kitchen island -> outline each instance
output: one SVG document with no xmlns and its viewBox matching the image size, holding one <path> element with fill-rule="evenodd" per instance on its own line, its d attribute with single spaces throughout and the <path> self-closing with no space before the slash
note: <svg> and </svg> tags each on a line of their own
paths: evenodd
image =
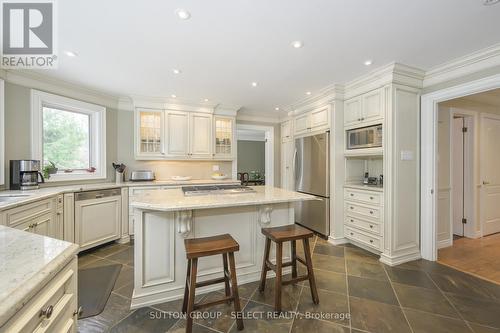
<svg viewBox="0 0 500 333">
<path fill-rule="evenodd" d="M 191 238 L 205 237 L 228 233 L 240 244 L 240 250 L 235 254 L 238 280 L 239 284 L 259 280 L 265 241 L 260 229 L 264 227 L 271 227 L 294 223 L 294 202 L 316 199 L 312 196 L 268 186 L 253 187 L 254 193 L 232 194 L 212 194 L 192 196 L 185 196 L 181 188 L 156 191 L 146 191 L 131 199 L 130 205 L 134 208 L 135 230 L 134 257 L 134 289 L 131 307 L 136 308 L 182 298 L 184 291 L 187 263 L 184 247 L 184 239 Z M 198 270 L 198 281 L 220 277 L 223 269 L 221 256 L 213 256 L 200 259 Z M 198 289 L 201 293 L 224 287 L 217 285 Z M 286 246 L 284 250 L 284 260 L 289 260 L 290 247 Z M 274 249 L 270 257 L 274 257 Z"/>
</svg>

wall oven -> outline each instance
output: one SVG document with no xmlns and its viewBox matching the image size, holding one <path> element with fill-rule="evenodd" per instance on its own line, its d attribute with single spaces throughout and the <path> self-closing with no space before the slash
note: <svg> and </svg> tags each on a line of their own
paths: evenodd
<svg viewBox="0 0 500 333">
<path fill-rule="evenodd" d="M 355 129 L 347 130 L 347 149 L 350 150 L 356 149 L 369 148 L 382 147 L 382 123 L 377 125 L 360 128 Z"/>
</svg>

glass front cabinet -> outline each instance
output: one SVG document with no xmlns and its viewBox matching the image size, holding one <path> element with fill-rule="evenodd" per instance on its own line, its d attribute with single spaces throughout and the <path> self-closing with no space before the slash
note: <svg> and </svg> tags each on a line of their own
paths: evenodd
<svg viewBox="0 0 500 333">
<path fill-rule="evenodd" d="M 214 157 L 217 159 L 233 159 L 234 155 L 234 150 L 235 139 L 234 141 L 235 131 L 234 132 L 235 125 L 234 118 L 226 117 L 214 116 L 214 131 L 215 135 L 214 142 Z"/>
<path fill-rule="evenodd" d="M 164 153 L 164 114 L 162 110 L 140 109 L 136 109 L 136 146 L 136 153 L 137 157 L 163 157 Z"/>
</svg>

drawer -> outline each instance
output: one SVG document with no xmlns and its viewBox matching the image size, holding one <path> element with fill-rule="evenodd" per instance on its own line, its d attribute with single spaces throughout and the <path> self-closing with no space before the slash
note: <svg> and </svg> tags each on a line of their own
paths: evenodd
<svg viewBox="0 0 500 333">
<path fill-rule="evenodd" d="M 48 199 L 46 200 L 38 201 L 33 203 L 24 205 L 14 208 L 8 210 L 4 212 L 5 218 L 5 222 L 7 226 L 15 227 L 16 225 L 30 221 L 41 215 L 53 212 L 54 206 L 54 199 Z"/>
<path fill-rule="evenodd" d="M 61 331 L 55 328 L 62 328 L 72 322 L 74 322 L 74 314 L 77 304 L 76 294 L 77 282 L 77 260 L 75 258 L 60 272 L 31 299 L 27 302 L 25 306 L 0 329 L 0 332 L 35 332 L 39 333 Z M 52 314 L 43 316 L 43 312 L 50 308 Z"/>
<path fill-rule="evenodd" d="M 380 220 L 380 216 L 381 216 L 379 207 L 371 206 L 367 206 L 356 203 L 355 202 L 345 201 L 345 211 L 346 215 L 350 215 L 354 214 L 358 216 L 364 217 L 377 220 Z"/>
<path fill-rule="evenodd" d="M 344 189 L 344 198 L 347 200 L 353 200 L 365 203 L 379 205 L 381 202 L 381 193 L 374 192 L 370 191 L 362 191 L 350 189 Z"/>
<path fill-rule="evenodd" d="M 380 251 L 382 251 L 382 246 L 381 238 L 376 236 L 373 236 L 353 228 L 345 227 L 345 237 L 352 240 L 357 241 L 365 245 Z"/>
<path fill-rule="evenodd" d="M 131 197 L 139 194 L 145 191 L 150 190 L 159 190 L 162 188 L 159 186 L 147 186 L 145 187 L 130 187 L 129 190 L 129 197 Z"/>
<path fill-rule="evenodd" d="M 345 219 L 345 225 L 349 227 L 355 227 L 371 233 L 373 233 L 380 236 L 382 234 L 381 230 L 382 226 L 378 223 L 371 221 L 364 220 L 356 217 L 350 216 L 346 216 Z"/>
</svg>

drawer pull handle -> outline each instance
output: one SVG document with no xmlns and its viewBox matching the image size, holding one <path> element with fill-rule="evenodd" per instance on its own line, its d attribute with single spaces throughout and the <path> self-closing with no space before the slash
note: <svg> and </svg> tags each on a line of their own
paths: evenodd
<svg viewBox="0 0 500 333">
<path fill-rule="evenodd" d="M 77 307 L 79 308 L 73 312 L 73 316 L 77 316 L 78 319 L 81 315 L 83 311 L 82 306 L 79 306 L 81 307 Z"/>
<path fill-rule="evenodd" d="M 44 309 L 41 310 L 39 317 L 46 317 L 44 318 L 48 319 L 52 316 L 53 310 L 54 307 L 51 304 Z"/>
<path fill-rule="evenodd" d="M 371 211 L 370 210 L 370 214 L 373 214 L 375 212 Z"/>
<path fill-rule="evenodd" d="M 370 225 L 370 228 L 373 228 L 373 225 Z"/>
<path fill-rule="evenodd" d="M 373 243 L 373 240 L 370 239 L 370 243 Z"/>
</svg>

